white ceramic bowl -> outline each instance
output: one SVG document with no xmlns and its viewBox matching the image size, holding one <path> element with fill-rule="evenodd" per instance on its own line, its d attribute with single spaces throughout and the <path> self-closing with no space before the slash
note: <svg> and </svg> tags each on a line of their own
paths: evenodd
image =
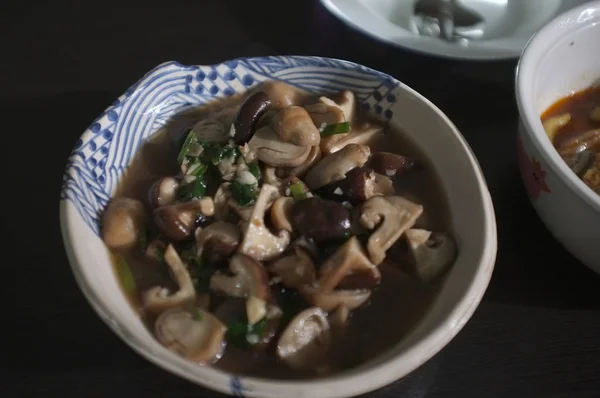
<svg viewBox="0 0 600 398">
<path fill-rule="evenodd" d="M 497 248 L 496 225 L 491 199 L 476 159 L 458 130 L 438 108 L 413 90 L 387 75 L 350 62 L 316 57 L 266 57 L 234 60 L 212 66 L 186 66 L 173 62 L 162 64 L 147 74 L 109 107 L 81 136 L 68 162 L 60 203 L 60 217 L 66 251 L 78 284 L 91 305 L 112 330 L 141 355 L 166 370 L 211 389 L 238 396 L 253 397 L 323 398 L 348 397 L 376 389 L 404 376 L 425 362 L 445 346 L 460 330 L 471 316 L 485 292 L 494 266 Z M 118 285 L 104 245 L 98 235 L 98 216 L 118 184 L 123 172 L 142 142 L 163 125 L 174 112 L 246 90 L 257 83 L 268 79 L 279 79 L 313 92 L 331 92 L 345 88 L 353 89 L 362 107 L 401 125 L 420 147 L 427 152 L 442 180 L 448 196 L 459 248 L 458 258 L 433 306 L 415 330 L 384 355 L 349 372 L 322 379 L 292 382 L 252 378 L 226 373 L 214 368 L 198 366 L 170 352 L 158 344 L 128 304 Z"/>
<path fill-rule="evenodd" d="M 600 40 L 600 1 L 593 1 L 560 15 L 537 33 L 528 44 L 519 62 L 516 81 L 516 96 L 521 119 L 518 142 L 519 166 L 532 203 L 539 215 L 553 235 L 577 258 L 596 272 L 600 272 L 600 197 L 582 182 L 570 169 L 561 158 L 546 135 L 539 117 L 549 106 L 562 97 L 600 82 L 600 55 L 598 51 Z"/>
<path fill-rule="evenodd" d="M 482 37 L 469 42 L 451 43 L 432 37 L 420 36 L 413 18 L 413 11 L 416 0 L 321 0 L 322 4 L 335 16 L 350 26 L 376 39 L 392 45 L 436 56 L 458 59 L 477 60 L 492 60 L 513 59 L 519 56 L 530 37 L 549 20 L 560 13 L 586 0 L 459 0 L 459 3 L 469 8 L 485 18 Z"/>
</svg>

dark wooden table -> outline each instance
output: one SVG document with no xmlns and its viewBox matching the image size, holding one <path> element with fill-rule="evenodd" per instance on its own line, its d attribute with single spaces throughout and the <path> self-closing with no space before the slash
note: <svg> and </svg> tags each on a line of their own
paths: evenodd
<svg viewBox="0 0 600 398">
<path fill-rule="evenodd" d="M 404 379 L 366 397 L 468 398 L 499 397 L 521 398 L 600 397 L 600 278 L 569 255 L 545 229 L 527 200 L 516 166 L 515 143 L 517 117 L 513 85 L 515 62 L 467 63 L 437 59 L 388 47 L 356 33 L 331 16 L 315 1 L 106 0 L 102 1 L 58 0 L 35 3 L 5 0 L 0 5 L 0 89 L 2 188 L 1 226 L 3 231 L 1 287 L 3 301 L 0 328 L 0 397 L 218 397 L 222 396 L 175 377 L 140 358 L 104 325 L 84 299 L 73 278 L 66 259 L 59 230 L 58 205 L 61 176 L 70 149 L 84 129 L 109 103 L 152 67 L 169 59 L 191 64 L 210 64 L 241 56 L 288 54 L 322 55 L 355 61 L 391 74 L 428 97 L 454 120 L 478 156 L 495 203 L 499 236 L 499 254 L 491 285 L 481 305 L 463 331 L 436 357 Z"/>
</svg>

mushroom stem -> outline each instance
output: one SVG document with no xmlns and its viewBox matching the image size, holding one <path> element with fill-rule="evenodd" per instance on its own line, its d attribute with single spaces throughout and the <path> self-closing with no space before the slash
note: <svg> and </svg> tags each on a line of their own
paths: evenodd
<svg viewBox="0 0 600 398">
<path fill-rule="evenodd" d="M 172 275 L 180 289 L 170 296 L 168 289 L 160 286 L 153 287 L 143 293 L 142 298 L 145 308 L 154 312 L 161 312 L 169 308 L 193 303 L 196 297 L 195 289 L 191 278 L 187 268 L 175 250 L 173 245 L 169 244 L 165 252 L 164 257 L 165 261 L 169 267 Z"/>
<path fill-rule="evenodd" d="M 267 184 L 263 184 L 260 191 L 253 209 L 252 215 L 248 221 L 242 222 L 242 228 L 244 237 L 238 249 L 239 252 L 249 256 L 259 261 L 268 260 L 272 259 L 284 251 L 290 242 L 290 233 L 285 230 L 281 230 L 275 235 L 266 227 L 264 218 L 267 210 L 276 198 L 280 196 L 279 191 L 274 186 Z"/>
</svg>

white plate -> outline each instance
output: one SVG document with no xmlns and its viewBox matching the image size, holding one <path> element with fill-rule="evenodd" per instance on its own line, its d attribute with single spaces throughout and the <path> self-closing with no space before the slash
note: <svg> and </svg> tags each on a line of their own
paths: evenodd
<svg viewBox="0 0 600 398">
<path fill-rule="evenodd" d="M 321 0 L 322 4 L 335 16 L 350 26 L 378 40 L 397 46 L 436 56 L 459 59 L 478 60 L 499 60 L 519 57 L 530 37 L 546 23 L 561 12 L 585 2 L 585 0 L 459 0 L 459 2 L 484 16 L 486 20 L 484 34 L 481 39 L 460 44 L 447 42 L 440 39 L 418 35 L 412 19 L 414 3 L 418 0 Z"/>
</svg>

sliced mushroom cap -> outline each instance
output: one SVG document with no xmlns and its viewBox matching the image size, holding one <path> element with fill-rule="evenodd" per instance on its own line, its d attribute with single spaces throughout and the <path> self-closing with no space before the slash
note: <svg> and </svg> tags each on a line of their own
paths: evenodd
<svg viewBox="0 0 600 398">
<path fill-rule="evenodd" d="M 345 178 L 324 187 L 318 193 L 334 200 L 341 201 L 345 200 L 355 204 L 363 202 L 372 197 L 378 195 L 394 195 L 395 191 L 393 186 L 393 182 L 389 177 L 376 173 L 371 169 L 367 167 L 359 167 L 351 170 L 347 173 Z"/>
<path fill-rule="evenodd" d="M 228 259 L 237 248 L 241 240 L 241 233 L 237 226 L 226 222 L 217 221 L 204 228 L 198 229 L 195 235 L 197 251 L 197 257 L 210 264 L 219 265 L 227 262 Z"/>
<path fill-rule="evenodd" d="M 317 293 L 330 293 L 337 288 L 345 289 L 351 286 L 352 289 L 368 289 L 378 285 L 381 279 L 381 275 L 376 265 L 371 262 L 364 252 L 357 238 L 355 236 L 339 247 L 337 251 L 326 260 L 319 271 L 320 277 L 316 283 Z M 340 285 L 346 280 L 346 286 L 340 286 Z M 348 278 L 352 283 L 347 282 Z"/>
<path fill-rule="evenodd" d="M 162 313 L 155 322 L 155 331 L 158 341 L 168 349 L 194 362 L 211 364 L 217 361 L 221 356 L 225 347 L 225 334 L 227 330 L 226 326 L 210 313 L 199 308 L 173 308 Z"/>
<path fill-rule="evenodd" d="M 352 169 L 358 167 L 362 167 L 367 161 L 371 153 L 368 146 L 357 144 L 349 144 L 338 152 L 326 156 L 322 159 L 306 174 L 305 181 L 310 189 L 315 190 L 333 182 L 344 179 L 347 173 Z"/>
<path fill-rule="evenodd" d="M 215 205 L 211 197 L 205 197 L 200 199 L 194 199 L 184 203 L 168 205 L 160 207 L 154 210 L 153 215 L 155 224 L 161 232 L 169 239 L 173 241 L 182 241 L 192 236 L 196 226 L 196 221 L 199 215 L 207 217 L 213 216 L 215 211 Z"/>
<path fill-rule="evenodd" d="M 297 288 L 299 293 L 307 302 L 328 312 L 332 311 L 342 305 L 351 310 L 358 308 L 367 302 L 371 295 L 371 291 L 366 289 L 346 290 L 337 290 L 327 293 L 318 292 L 316 287 L 312 285 L 302 285 Z"/>
<path fill-rule="evenodd" d="M 293 167 L 301 165 L 307 158 L 311 150 L 310 147 L 299 146 L 291 143 L 282 141 L 270 126 L 264 126 L 258 130 L 248 144 L 251 150 L 255 151 L 259 160 L 273 167 Z"/>
<path fill-rule="evenodd" d="M 193 126 L 192 130 L 200 141 L 211 142 L 222 144 L 227 142 L 229 138 L 228 133 L 224 124 L 217 120 L 211 119 L 203 119 L 198 122 Z"/>
<path fill-rule="evenodd" d="M 271 105 L 271 101 L 265 92 L 258 91 L 246 98 L 240 107 L 232 125 L 229 135 L 237 145 L 243 145 L 250 141 L 255 132 L 257 122 L 268 109 Z"/>
<path fill-rule="evenodd" d="M 318 243 L 343 238 L 349 233 L 351 225 L 350 216 L 348 209 L 338 202 L 312 197 L 297 202 L 293 204 L 291 215 L 291 219 L 293 230 L 298 234 L 311 239 Z"/>
<path fill-rule="evenodd" d="M 231 276 L 218 272 L 212 275 L 210 282 L 211 289 L 216 291 L 221 292 L 233 297 L 238 297 L 245 298 L 253 296 L 266 302 L 270 300 L 271 295 L 269 287 L 268 277 L 262 264 L 250 257 L 236 252 L 231 258 L 229 264 L 229 268 L 233 275 Z"/>
<path fill-rule="evenodd" d="M 179 187 L 179 181 L 173 177 L 165 177 L 156 181 L 151 187 L 148 194 L 148 203 L 152 209 L 163 206 L 171 204 L 175 202 L 177 197 L 177 190 Z"/>
<path fill-rule="evenodd" d="M 280 169 L 283 177 L 294 176 L 301 177 L 322 158 L 321 153 L 320 147 L 317 145 L 312 147 L 308 156 L 306 160 L 299 166 L 291 168 Z"/>
<path fill-rule="evenodd" d="M 330 328 L 326 314 L 319 308 L 310 308 L 297 314 L 283 332 L 278 341 L 277 348 L 277 356 L 293 369 L 313 369 L 324 359 L 331 342 Z"/>
<path fill-rule="evenodd" d="M 322 138 L 320 145 L 322 153 L 326 155 L 334 153 L 339 151 L 350 144 L 370 145 L 379 135 L 383 134 L 383 127 L 379 125 L 376 125 L 366 122 L 359 124 L 353 124 L 351 132 L 342 134 L 338 134 Z"/>
<path fill-rule="evenodd" d="M 270 124 L 272 128 L 277 134 L 282 141 L 292 143 L 299 146 L 311 146 L 318 145 L 321 139 L 319 131 L 313 122 L 310 115 L 303 107 L 297 106 L 293 106 L 280 110 L 273 118 Z"/>
<path fill-rule="evenodd" d="M 288 250 L 294 250 L 298 248 L 305 250 L 313 259 L 317 259 L 319 256 L 319 249 L 314 241 L 304 236 L 301 236 L 295 240 L 289 245 Z"/>
<path fill-rule="evenodd" d="M 291 223 L 292 211 L 294 203 L 294 199 L 289 197 L 279 197 L 274 201 L 270 211 L 271 221 L 274 227 L 280 230 L 286 230 L 293 233 L 293 228 Z"/>
<path fill-rule="evenodd" d="M 111 200 L 108 204 L 103 214 L 102 221 L 102 235 L 104 243 L 111 249 L 126 249 L 138 243 L 140 236 L 140 232 L 143 225 L 144 213 L 144 209 L 143 205 L 140 201 L 124 197 L 119 197 Z"/>
<path fill-rule="evenodd" d="M 314 283 L 316 276 L 316 271 L 312 259 L 307 252 L 297 246 L 293 252 L 274 261 L 269 267 L 269 271 L 281 278 L 283 285 L 289 288 L 294 288 L 301 285 Z"/>
<path fill-rule="evenodd" d="M 323 96 L 319 98 L 319 102 L 329 106 L 337 107 L 343 112 L 345 121 L 352 122 L 356 116 L 357 112 L 357 107 L 356 98 L 353 92 L 349 90 L 344 90 L 329 97 Z"/>
<path fill-rule="evenodd" d="M 372 262 L 378 265 L 385 259 L 387 250 L 394 244 L 405 231 L 413 226 L 423 211 L 423 206 L 414 203 L 400 196 L 376 196 L 371 198 L 363 204 L 360 222 L 366 228 L 372 230 L 376 228 L 378 229 L 369 237 L 367 245 L 368 252 Z"/>
<path fill-rule="evenodd" d="M 305 91 L 301 90 L 296 87 L 281 81 L 272 80 L 264 83 L 258 87 L 271 99 L 273 108 L 281 109 L 296 105 L 299 105 L 303 103 L 309 95 Z"/>
<path fill-rule="evenodd" d="M 260 261 L 273 259 L 285 250 L 289 244 L 290 240 L 290 233 L 285 230 L 281 230 L 276 234 L 272 233 L 267 227 L 264 219 L 266 211 L 270 207 L 274 200 L 280 196 L 279 191 L 274 186 L 267 184 L 263 184 L 256 200 L 251 217 L 249 220 L 242 223 L 242 229 L 244 236 L 242 242 L 239 247 L 238 251 Z"/>
<path fill-rule="evenodd" d="M 406 239 L 411 253 L 414 260 L 415 270 L 418 276 L 425 282 L 431 282 L 441 276 L 450 268 L 456 257 L 457 251 L 456 245 L 454 241 L 448 234 L 442 233 L 432 233 L 431 231 L 420 229 L 410 229 L 406 231 Z"/>
<path fill-rule="evenodd" d="M 392 153 L 384 152 L 373 153 L 367 165 L 376 172 L 387 177 L 401 176 L 413 170 L 417 167 L 417 163 L 412 159 L 408 157 Z"/>
<path fill-rule="evenodd" d="M 311 117 L 313 122 L 317 128 L 321 129 L 328 125 L 342 123 L 346 121 L 346 119 L 343 110 L 339 106 L 331 105 L 326 104 L 322 102 L 317 102 L 317 103 L 304 106 L 307 111 Z"/>
<path fill-rule="evenodd" d="M 194 302 L 196 295 L 193 283 L 187 268 L 174 248 L 173 245 L 169 244 L 164 255 L 164 259 L 168 266 L 171 274 L 180 289 L 176 293 L 170 294 L 169 290 L 160 286 L 154 286 L 142 294 L 142 301 L 146 309 L 153 312 L 158 313 L 170 308 L 186 305 Z"/>
</svg>

